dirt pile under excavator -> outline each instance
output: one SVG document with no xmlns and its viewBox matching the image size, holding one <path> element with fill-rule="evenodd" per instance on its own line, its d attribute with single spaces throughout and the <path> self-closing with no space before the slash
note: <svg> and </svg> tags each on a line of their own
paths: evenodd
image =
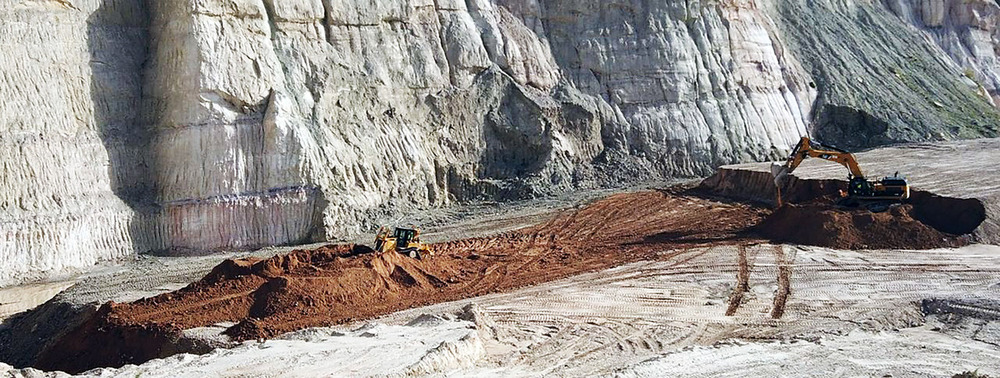
<svg viewBox="0 0 1000 378">
<path fill-rule="evenodd" d="M 778 209 L 754 229 L 762 236 L 776 242 L 780 242 L 820 246 L 838 249 L 925 249 L 960 246 L 967 243 L 966 239 L 942 232 L 917 220 L 911 215 L 913 211 L 912 205 L 895 206 L 884 212 L 875 213 L 862 209 L 836 209 L 829 206 L 815 203 L 786 205 Z"/>
<path fill-rule="evenodd" d="M 928 248 L 962 243 L 953 236 L 942 233 L 909 217 L 909 207 L 899 207 L 886 214 L 861 214 L 818 204 L 785 207 L 773 214 L 769 208 L 705 197 L 695 190 L 680 189 L 618 194 L 558 216 L 546 223 L 490 237 L 475 238 L 435 244 L 435 255 L 420 260 L 393 253 L 375 253 L 365 246 L 335 245 L 312 250 L 300 250 L 266 259 L 226 260 L 202 279 L 180 290 L 130 303 L 107 303 L 91 319 L 66 334 L 41 353 L 35 367 L 77 372 L 100 366 L 119 366 L 183 352 L 201 352 L 198 346 L 183 336 L 183 330 L 228 322 L 235 323 L 223 333 L 237 340 L 265 338 L 308 327 L 330 325 L 370 318 L 407 308 L 508 290 L 635 261 L 661 258 L 687 249 L 720 244 L 753 244 L 776 240 L 843 248 Z"/>
</svg>

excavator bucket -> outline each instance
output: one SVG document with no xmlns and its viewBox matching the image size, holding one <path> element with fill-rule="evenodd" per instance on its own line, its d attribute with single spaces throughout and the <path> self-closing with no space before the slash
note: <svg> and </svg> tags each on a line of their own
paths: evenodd
<svg viewBox="0 0 1000 378">
<path fill-rule="evenodd" d="M 787 166 L 782 164 L 776 163 L 772 163 L 770 167 L 771 172 L 774 179 L 776 190 L 776 200 L 778 207 L 782 206 L 782 199 L 781 190 L 785 185 L 787 180 L 788 174 L 788 170 Z"/>
<path fill-rule="evenodd" d="M 779 187 L 783 186 L 787 179 L 788 173 L 788 169 L 785 165 L 777 163 L 772 163 L 770 167 L 771 172 L 774 179 L 775 185 Z"/>
</svg>

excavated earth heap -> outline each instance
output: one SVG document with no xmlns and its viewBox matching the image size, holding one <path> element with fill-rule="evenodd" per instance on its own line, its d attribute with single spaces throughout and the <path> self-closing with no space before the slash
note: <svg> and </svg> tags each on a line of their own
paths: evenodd
<svg viewBox="0 0 1000 378">
<path fill-rule="evenodd" d="M 761 235 L 773 241 L 822 246 L 840 249 L 924 249 L 951 246 L 957 246 L 967 243 L 965 238 L 959 238 L 936 229 L 913 218 L 913 205 L 894 206 L 885 212 L 875 213 L 862 209 L 836 209 L 826 205 L 816 203 L 783 205 L 761 223 L 756 229 Z"/>
<path fill-rule="evenodd" d="M 698 195 L 692 191 L 682 189 L 619 194 L 563 214 L 543 224 L 490 237 L 472 238 L 433 245 L 435 254 L 420 260 L 393 253 L 379 254 L 362 245 L 332 245 L 313 250 L 300 250 L 266 259 L 226 260 L 202 279 L 180 290 L 129 303 L 107 303 L 91 318 L 50 344 L 40 355 L 35 367 L 77 372 L 100 366 L 119 366 L 183 352 L 198 352 L 183 330 L 234 322 L 224 333 L 237 341 L 271 337 L 302 328 L 338 324 L 385 314 L 407 308 L 487 294 L 641 260 L 661 258 L 676 251 L 708 245 L 764 243 L 769 239 L 844 248 L 889 247 L 929 248 L 957 243 L 956 239 L 908 217 L 909 207 L 898 207 L 885 214 L 863 214 L 816 204 L 788 206 L 772 214 L 770 209 L 737 202 L 725 202 Z"/>
</svg>

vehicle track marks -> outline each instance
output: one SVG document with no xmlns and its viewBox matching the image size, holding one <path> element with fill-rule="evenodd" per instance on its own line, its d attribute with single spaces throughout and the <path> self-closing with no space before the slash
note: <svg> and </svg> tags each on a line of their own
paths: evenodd
<svg viewBox="0 0 1000 378">
<path fill-rule="evenodd" d="M 782 246 L 778 245 L 773 248 L 778 266 L 778 272 L 777 279 L 778 287 L 775 294 L 773 307 L 771 313 L 772 319 L 780 319 L 784 314 L 787 300 L 791 292 L 790 285 L 790 281 L 792 273 L 792 268 L 791 263 L 785 254 Z"/>
<path fill-rule="evenodd" d="M 737 282 L 729 301 L 729 305 L 726 312 L 726 316 L 733 316 L 741 305 L 745 294 L 749 289 L 749 281 L 750 269 L 747 257 L 747 248 L 743 245 L 738 245 L 738 257 Z"/>
</svg>

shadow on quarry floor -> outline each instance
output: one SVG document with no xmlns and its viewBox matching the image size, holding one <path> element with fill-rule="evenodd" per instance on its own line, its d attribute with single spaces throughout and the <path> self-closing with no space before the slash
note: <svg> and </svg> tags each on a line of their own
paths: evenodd
<svg viewBox="0 0 1000 378">
<path fill-rule="evenodd" d="M 743 232 L 726 235 L 722 235 L 710 237 L 703 237 L 698 233 L 669 231 L 643 237 L 642 241 L 633 243 L 633 245 L 650 244 L 664 243 L 669 242 L 680 245 L 689 246 L 733 244 L 750 241 L 758 241 L 760 237 L 748 232 Z"/>
</svg>

